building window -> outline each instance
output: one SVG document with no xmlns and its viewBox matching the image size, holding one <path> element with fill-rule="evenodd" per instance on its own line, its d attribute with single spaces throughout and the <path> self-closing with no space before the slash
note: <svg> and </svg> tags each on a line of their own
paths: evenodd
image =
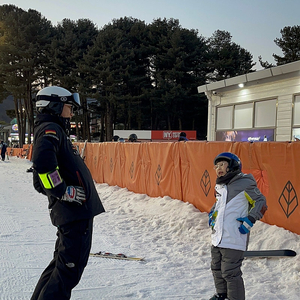
<svg viewBox="0 0 300 300">
<path fill-rule="evenodd" d="M 254 127 L 256 128 L 275 127 L 276 123 L 276 105 L 277 99 L 273 99 L 271 100 L 256 102 L 255 105 L 255 118 Z"/>
<path fill-rule="evenodd" d="M 259 128 L 276 127 L 276 106 L 277 102 L 276 98 L 271 100 L 259 101 L 252 103 L 240 104 L 232 106 L 221 107 L 217 108 L 217 124 L 216 129 L 219 130 L 231 129 L 231 130 Z M 300 126 L 300 96 L 296 96 L 294 104 L 294 125 Z"/>
<path fill-rule="evenodd" d="M 294 100 L 293 117 L 293 126 L 300 126 L 300 95 L 296 96 L 295 96 Z"/>
<path fill-rule="evenodd" d="M 249 128 L 249 129 L 253 127 L 253 103 L 246 103 L 248 104 L 235 105 L 234 110 L 234 129 L 244 129 Z"/>
<path fill-rule="evenodd" d="M 233 106 L 229 106 L 225 107 L 221 107 L 217 109 L 217 127 L 216 125 L 217 130 L 221 130 L 232 129 L 233 125 Z"/>
<path fill-rule="evenodd" d="M 270 99 L 272 100 L 257 101 L 243 104 L 239 104 L 223 107 L 217 107 L 216 130 L 216 140 L 223 141 L 274 141 L 274 129 L 276 126 L 276 111 L 277 99 Z M 300 94 L 295 100 L 295 107 L 297 107 L 297 114 L 294 118 L 300 130 Z"/>
</svg>

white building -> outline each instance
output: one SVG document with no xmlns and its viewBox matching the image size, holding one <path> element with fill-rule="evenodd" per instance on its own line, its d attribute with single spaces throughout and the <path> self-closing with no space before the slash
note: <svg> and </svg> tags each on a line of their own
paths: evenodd
<svg viewBox="0 0 300 300">
<path fill-rule="evenodd" d="M 300 138 L 300 61 L 296 61 L 288 64 L 258 71 L 212 83 L 204 85 L 198 87 L 198 93 L 204 92 L 208 99 L 208 116 L 207 141 L 222 141 L 226 140 L 239 141 L 261 141 L 265 140 L 276 141 L 293 141 Z"/>
</svg>

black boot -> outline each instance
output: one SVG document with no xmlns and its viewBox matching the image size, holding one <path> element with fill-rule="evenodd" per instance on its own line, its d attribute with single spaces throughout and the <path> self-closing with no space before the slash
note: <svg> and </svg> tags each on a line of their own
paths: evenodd
<svg viewBox="0 0 300 300">
<path fill-rule="evenodd" d="M 227 298 L 227 294 L 225 293 L 219 293 L 221 294 L 216 294 L 212 297 L 208 300 L 226 300 Z"/>
</svg>

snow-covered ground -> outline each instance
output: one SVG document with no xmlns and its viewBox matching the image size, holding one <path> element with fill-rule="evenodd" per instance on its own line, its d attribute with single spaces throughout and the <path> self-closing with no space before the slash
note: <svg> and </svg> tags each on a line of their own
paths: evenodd
<svg viewBox="0 0 300 300">
<path fill-rule="evenodd" d="M 145 257 L 145 262 L 124 261 L 102 258 L 91 257 L 79 284 L 73 291 L 71 300 L 86 300 L 151 299 L 155 300 L 166 299 L 201 299 L 206 300 L 215 292 L 210 267 L 210 230 L 207 224 L 207 213 L 202 213 L 192 205 L 169 197 L 152 198 L 142 194 L 136 194 L 125 189 L 105 184 L 97 184 L 96 186 L 107 212 L 95 218 L 92 252 L 105 251 L 115 253 L 123 253 L 129 256 Z M 26 173 L 26 169 L 31 165 L 29 161 L 12 157 L 9 161 L 0 162 L 0 300 L 28 300 L 41 273 L 51 260 L 57 232 L 50 222 L 47 207 L 47 198 L 34 190 L 32 184 L 32 173 Z M 285 300 L 300 299 L 300 261 L 298 256 L 292 258 L 254 259 L 245 259 L 243 269 L 246 291 L 246 299 Z M 300 253 L 300 236 L 278 227 L 257 222 L 252 230 L 249 249 L 281 249 L 290 248 Z"/>
</svg>

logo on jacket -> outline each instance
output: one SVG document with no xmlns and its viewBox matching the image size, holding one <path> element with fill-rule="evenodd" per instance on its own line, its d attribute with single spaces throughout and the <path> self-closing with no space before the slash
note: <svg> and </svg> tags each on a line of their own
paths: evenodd
<svg viewBox="0 0 300 300">
<path fill-rule="evenodd" d="M 79 156 L 80 154 L 79 155 L 79 150 L 78 146 L 76 146 L 73 144 L 72 143 L 68 137 L 68 140 L 70 144 L 74 155 Z"/>
<path fill-rule="evenodd" d="M 56 131 L 54 130 L 45 130 L 45 134 L 52 134 L 56 135 Z"/>
<path fill-rule="evenodd" d="M 288 181 L 285 186 L 280 196 L 278 201 L 287 218 L 293 213 L 298 206 L 298 200 L 297 196 L 296 191 L 290 181 Z"/>
</svg>

